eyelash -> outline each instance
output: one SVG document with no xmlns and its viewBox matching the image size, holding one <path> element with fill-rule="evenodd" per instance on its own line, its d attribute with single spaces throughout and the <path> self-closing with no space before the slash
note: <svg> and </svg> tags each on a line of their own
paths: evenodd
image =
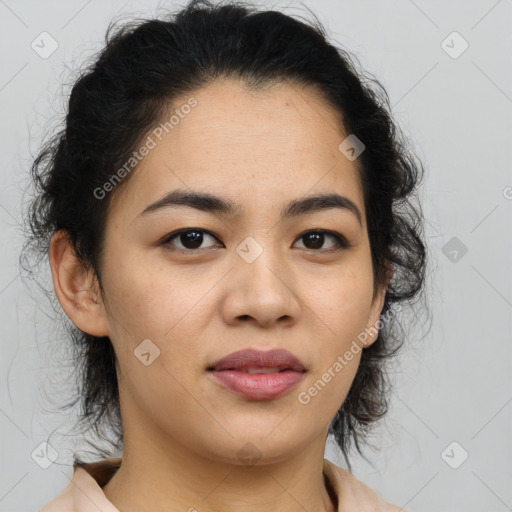
<svg viewBox="0 0 512 512">
<path fill-rule="evenodd" d="M 338 247 L 327 249 L 305 249 L 317 253 L 332 253 L 347 249 L 352 245 L 340 234 L 334 231 L 319 229 L 315 229 L 313 230 L 309 230 L 301 234 L 297 239 L 298 240 L 310 234 L 315 234 L 330 235 L 337 241 Z M 166 246 L 166 250 L 184 253 L 192 253 L 194 252 L 199 253 L 202 249 L 194 249 L 168 248 L 173 240 L 185 233 L 192 232 L 198 232 L 203 234 L 207 234 L 218 240 L 218 239 L 214 234 L 207 230 L 199 228 L 185 228 L 174 232 L 165 237 L 161 242 L 162 245 Z"/>
</svg>

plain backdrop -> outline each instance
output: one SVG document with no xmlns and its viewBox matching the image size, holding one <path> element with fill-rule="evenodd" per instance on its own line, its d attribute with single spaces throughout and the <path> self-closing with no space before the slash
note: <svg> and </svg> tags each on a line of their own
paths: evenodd
<svg viewBox="0 0 512 512">
<path fill-rule="evenodd" d="M 427 171 L 422 193 L 431 263 L 427 284 L 433 324 L 425 336 L 414 329 L 397 363 L 390 412 L 374 436 L 376 449 L 366 451 L 371 463 L 354 458 L 354 474 L 388 500 L 414 512 L 501 512 L 512 510 L 511 461 L 512 375 L 512 174 L 511 170 L 512 96 L 511 66 L 512 42 L 512 0 L 448 1 L 407 0 L 375 1 L 310 0 L 302 2 L 254 2 L 308 18 L 307 5 L 327 27 L 333 42 L 356 54 L 362 66 L 380 80 L 389 94 L 395 118 L 412 142 Z M 73 369 L 58 361 L 62 351 L 55 351 L 55 341 L 64 336 L 40 293 L 25 286 L 19 274 L 18 259 L 22 243 L 21 208 L 31 160 L 47 127 L 53 128 L 61 117 L 71 81 L 70 73 L 102 46 L 106 27 L 114 15 L 153 16 L 159 7 L 176 6 L 177 2 L 93 0 L 52 1 L 0 0 L 1 65 L 0 70 L 0 241 L 2 245 L 0 273 L 0 511 L 35 511 L 66 488 L 72 475 L 71 456 L 78 440 L 67 434 L 75 419 L 52 411 L 48 398 L 60 404 L 59 390 L 72 387 Z M 45 468 L 34 462 L 33 453 L 50 437 L 59 459 Z M 32 43 L 43 38 L 58 45 L 50 56 L 33 49 Z M 342 460 L 329 442 L 325 457 L 343 466 Z M 39 280 L 49 282 L 43 271 Z"/>
</svg>

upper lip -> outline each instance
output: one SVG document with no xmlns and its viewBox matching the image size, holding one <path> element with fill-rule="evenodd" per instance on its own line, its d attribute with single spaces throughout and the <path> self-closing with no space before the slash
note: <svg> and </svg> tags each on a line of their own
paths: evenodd
<svg viewBox="0 0 512 512">
<path fill-rule="evenodd" d="M 273 367 L 281 369 L 288 369 L 301 372 L 307 371 L 301 361 L 295 356 L 286 350 L 282 349 L 275 349 L 264 351 L 253 349 L 244 349 L 230 354 L 212 364 L 207 370 L 223 371 L 224 370 L 243 370 L 249 368 L 258 368 Z"/>
</svg>

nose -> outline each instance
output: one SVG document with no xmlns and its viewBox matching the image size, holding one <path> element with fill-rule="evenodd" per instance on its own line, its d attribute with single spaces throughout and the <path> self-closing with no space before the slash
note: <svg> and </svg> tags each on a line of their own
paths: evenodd
<svg viewBox="0 0 512 512">
<path fill-rule="evenodd" d="M 246 245 L 242 244 L 238 247 L 233 269 L 230 273 L 230 282 L 227 294 L 223 303 L 222 312 L 225 322 L 231 325 L 242 322 L 252 322 L 262 327 L 269 327 L 276 323 L 289 326 L 298 321 L 301 311 L 301 304 L 295 289 L 297 278 L 292 270 L 286 262 L 284 258 L 269 248 L 262 248 L 256 253 L 257 248 L 250 239 Z"/>
</svg>

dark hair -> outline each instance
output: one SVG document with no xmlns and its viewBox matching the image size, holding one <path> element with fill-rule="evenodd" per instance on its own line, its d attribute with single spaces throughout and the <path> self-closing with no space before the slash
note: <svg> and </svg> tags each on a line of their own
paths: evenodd
<svg viewBox="0 0 512 512">
<path fill-rule="evenodd" d="M 199 89 L 219 78 L 237 78 L 252 88 L 269 87 L 284 81 L 314 87 L 339 115 L 341 132 L 355 135 L 366 147 L 356 160 L 363 189 L 375 285 L 387 283 L 387 266 L 393 270 L 381 316 L 385 320 L 375 342 L 363 350 L 359 368 L 345 401 L 331 422 L 330 429 L 350 468 L 349 451 L 353 440 L 361 455 L 360 441 L 367 438 L 373 424 L 387 413 L 391 389 L 384 364 L 402 346 L 405 336 L 399 333 L 397 315 L 389 315 L 394 305 L 406 302 L 411 306 L 423 292 L 426 262 L 421 205 L 414 202 L 424 169 L 391 117 L 388 94 L 373 76 L 357 69 L 352 55 L 328 42 L 325 30 L 316 18 L 310 24 L 277 11 L 261 11 L 245 2 L 232 2 L 215 5 L 205 0 L 193 0 L 178 12 L 155 19 L 132 20 L 118 27 L 111 21 L 106 33 L 106 45 L 76 80 L 72 88 L 64 127 L 44 144 L 32 164 L 31 173 L 36 193 L 25 216 L 30 226 L 25 249 L 32 249 L 40 258 L 47 257 L 51 236 L 58 230 L 65 230 L 76 254 L 86 269 L 93 269 L 98 278 L 101 292 L 101 261 L 108 204 L 131 177 L 127 175 L 104 200 L 98 200 L 93 191 L 104 185 L 132 154 L 149 131 L 160 123 L 175 98 Z M 68 324 L 82 387 L 75 401 L 81 404 L 80 419 L 101 436 L 105 425 L 115 431 L 117 448 L 123 445 L 114 350 L 108 337 L 96 338 Z"/>
</svg>

